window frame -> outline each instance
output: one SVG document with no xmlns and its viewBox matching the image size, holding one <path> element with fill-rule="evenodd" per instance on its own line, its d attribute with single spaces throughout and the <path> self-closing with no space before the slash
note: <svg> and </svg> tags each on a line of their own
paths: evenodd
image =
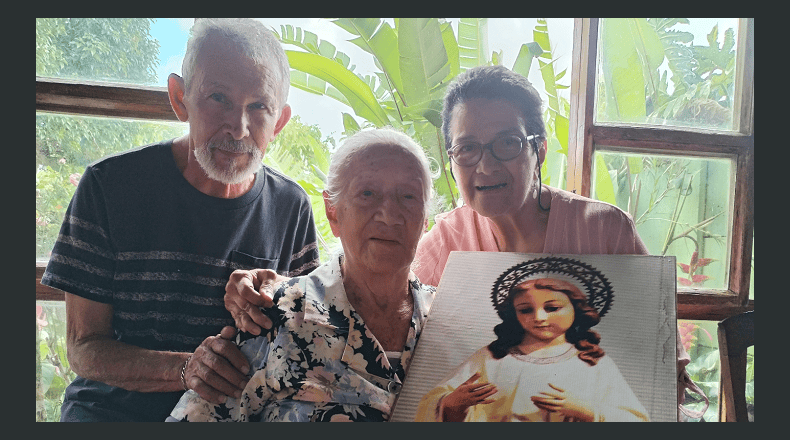
<svg viewBox="0 0 790 440">
<path fill-rule="evenodd" d="M 734 197 L 732 211 L 729 283 L 726 290 L 678 288 L 678 319 L 719 320 L 754 308 L 754 301 L 749 299 L 754 220 L 754 80 L 754 18 L 740 18 L 738 31 L 736 85 L 743 93 L 736 95 L 733 106 L 734 132 L 696 129 L 641 126 L 594 122 L 595 84 L 599 24 L 600 18 L 575 18 L 574 23 L 569 127 L 578 127 L 569 137 L 567 188 L 589 198 L 591 191 L 592 160 L 596 145 L 606 145 L 608 149 L 651 154 L 681 154 L 702 157 L 730 157 L 735 165 Z M 36 76 L 36 111 L 54 113 L 170 121 L 178 120 L 171 108 L 166 88 L 99 82 L 56 79 Z M 36 260 L 36 300 L 63 300 L 64 292 L 40 284 L 47 261 Z"/>
<path fill-rule="evenodd" d="M 737 38 L 735 87 L 743 93 L 737 94 L 733 104 L 733 131 L 723 131 L 674 127 L 604 123 L 595 123 L 595 94 L 600 18 L 576 18 L 574 22 L 574 46 L 573 51 L 569 127 L 576 127 L 576 132 L 569 135 L 567 189 L 590 198 L 594 152 L 597 145 L 606 145 L 606 149 L 632 153 L 655 154 L 677 154 L 705 158 L 729 158 L 733 160 L 735 177 L 732 211 L 729 282 L 726 290 L 678 287 L 677 297 L 678 319 L 707 320 L 719 320 L 754 308 L 754 300 L 749 299 L 754 223 L 754 35 L 754 18 L 740 18 Z"/>
</svg>

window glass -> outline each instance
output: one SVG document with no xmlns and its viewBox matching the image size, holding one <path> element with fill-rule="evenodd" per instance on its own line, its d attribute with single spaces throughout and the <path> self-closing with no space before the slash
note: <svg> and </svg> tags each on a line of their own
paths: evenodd
<svg viewBox="0 0 790 440">
<path fill-rule="evenodd" d="M 666 125 L 724 130 L 733 130 L 733 117 L 732 108 L 735 92 L 735 74 L 738 18 L 607 18 L 601 20 L 597 71 L 596 122 Z"/>
<path fill-rule="evenodd" d="M 731 160 L 718 158 L 696 158 L 676 156 L 630 154 L 605 150 L 604 146 L 594 154 L 593 184 L 592 193 L 594 198 L 614 204 L 630 214 L 636 223 L 638 232 L 652 255 L 675 255 L 677 260 L 678 288 L 726 289 L 728 285 L 731 213 L 733 195 L 734 167 Z"/>
<path fill-rule="evenodd" d="M 547 111 L 551 100 L 555 110 L 567 119 L 570 93 L 570 73 L 573 44 L 573 18 L 487 18 L 485 41 L 487 59 L 496 58 L 496 62 L 509 68 L 513 67 L 523 45 L 541 40 L 546 52 L 542 58 L 533 60 L 528 78 L 540 93 Z M 373 56 L 357 45 L 359 39 L 327 18 L 256 18 L 279 34 L 282 26 L 288 25 L 302 30 L 306 42 L 311 38 L 330 43 L 349 58 L 349 66 L 359 77 L 374 76 L 382 72 Z M 361 124 L 365 123 L 363 119 L 357 117 L 349 107 L 328 96 L 318 97 L 314 94 L 292 86 L 289 93 L 289 102 L 294 113 L 300 115 L 305 123 L 318 126 L 324 135 L 339 137 L 344 131 L 342 112 L 349 113 Z M 451 24 L 455 37 L 459 38 L 460 18 L 445 18 Z M 303 51 L 301 47 L 286 42 L 283 49 L 291 51 Z M 381 18 L 391 27 L 395 26 L 394 18 Z M 567 140 L 563 140 L 562 145 L 567 151 Z M 556 150 L 562 148 L 558 143 Z M 307 32 L 313 35 L 309 39 Z"/>
<path fill-rule="evenodd" d="M 47 259 L 57 237 L 66 210 L 79 180 L 87 165 L 101 158 L 136 147 L 180 136 L 186 133 L 188 124 L 176 122 L 157 122 L 60 115 L 44 113 L 36 113 L 36 259 Z"/>
<path fill-rule="evenodd" d="M 153 86 L 166 86 L 167 75 L 171 72 L 179 73 L 189 29 L 194 19 L 128 18 L 36 18 L 36 75 L 66 79 L 117 82 Z"/>
<path fill-rule="evenodd" d="M 678 327 L 681 341 L 691 358 L 691 363 L 685 367 L 691 378 L 705 393 L 709 400 L 709 407 L 703 417 L 704 421 L 709 422 L 719 421 L 718 412 L 718 400 L 720 388 L 720 374 L 721 366 L 717 332 L 717 322 L 713 321 L 689 320 L 678 320 Z M 747 348 L 746 396 L 749 421 L 754 421 L 754 347 Z M 704 402 L 697 394 L 686 391 L 686 407 L 693 410 L 701 410 L 704 406 Z M 691 419 L 688 421 L 700 421 L 697 419 Z"/>
<path fill-rule="evenodd" d="M 60 409 L 63 399 L 63 394 L 67 385 L 75 379 L 76 375 L 70 368 L 66 354 L 65 307 L 65 303 L 60 301 L 36 301 L 36 422 L 59 421 L 60 415 Z"/>
</svg>

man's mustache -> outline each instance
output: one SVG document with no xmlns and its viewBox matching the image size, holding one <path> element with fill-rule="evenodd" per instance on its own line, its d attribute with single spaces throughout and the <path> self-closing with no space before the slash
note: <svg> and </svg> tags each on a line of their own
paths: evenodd
<svg viewBox="0 0 790 440">
<path fill-rule="evenodd" d="M 218 149 L 229 152 L 234 153 L 251 153 L 255 151 L 256 147 L 255 145 L 252 145 L 243 140 L 227 139 L 216 141 L 209 141 L 206 146 L 210 149 Z"/>
</svg>

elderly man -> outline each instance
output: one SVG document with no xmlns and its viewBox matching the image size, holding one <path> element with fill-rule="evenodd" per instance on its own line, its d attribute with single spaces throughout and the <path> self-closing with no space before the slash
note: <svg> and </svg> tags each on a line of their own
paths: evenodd
<svg viewBox="0 0 790 440">
<path fill-rule="evenodd" d="M 179 119 L 189 123 L 188 136 L 147 146 L 98 161 L 87 168 L 67 212 L 42 283 L 66 291 L 68 360 L 79 377 L 67 388 L 61 421 L 163 421 L 187 388 L 209 401 L 221 404 L 229 397 L 239 397 L 247 381 L 248 361 L 229 339 L 234 335 L 233 320 L 222 303 L 225 283 L 234 269 L 265 267 L 287 276 L 304 275 L 319 265 L 312 211 L 306 193 L 290 179 L 260 164 L 267 147 L 290 119 L 291 109 L 286 103 L 289 85 L 289 67 L 283 50 L 270 31 L 257 21 L 245 19 L 199 20 L 194 25 L 182 68 L 183 78 L 172 73 L 167 84 L 171 105 Z"/>
</svg>

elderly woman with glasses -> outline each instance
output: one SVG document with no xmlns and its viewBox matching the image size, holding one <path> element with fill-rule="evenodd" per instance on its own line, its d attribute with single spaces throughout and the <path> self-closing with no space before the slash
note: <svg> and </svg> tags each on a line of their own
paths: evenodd
<svg viewBox="0 0 790 440">
<path fill-rule="evenodd" d="M 388 419 L 404 378 L 435 292 L 434 288 L 420 283 L 410 269 L 418 242 L 426 226 L 432 179 L 428 161 L 421 147 L 405 134 L 389 129 L 361 131 L 348 138 L 332 156 L 324 194 L 326 213 L 333 233 L 340 238 L 342 250 L 308 275 L 283 281 L 276 285 L 267 308 L 255 310 L 265 313 L 272 324 L 256 334 L 240 333 L 235 341 L 250 363 L 251 377 L 239 399 L 229 398 L 222 404 L 212 404 L 191 391 L 186 392 L 170 415 L 169 421 L 384 421 Z"/>
<path fill-rule="evenodd" d="M 468 70 L 448 86 L 444 102 L 442 128 L 448 153 L 452 161 L 451 171 L 465 205 L 436 216 L 434 227 L 421 239 L 415 259 L 415 272 L 422 282 L 437 286 L 451 251 L 492 251 L 536 253 L 595 254 L 648 254 L 631 218 L 617 207 L 542 184 L 540 170 L 546 154 L 546 135 L 539 94 L 524 77 L 501 66 L 485 66 Z"/>
</svg>

